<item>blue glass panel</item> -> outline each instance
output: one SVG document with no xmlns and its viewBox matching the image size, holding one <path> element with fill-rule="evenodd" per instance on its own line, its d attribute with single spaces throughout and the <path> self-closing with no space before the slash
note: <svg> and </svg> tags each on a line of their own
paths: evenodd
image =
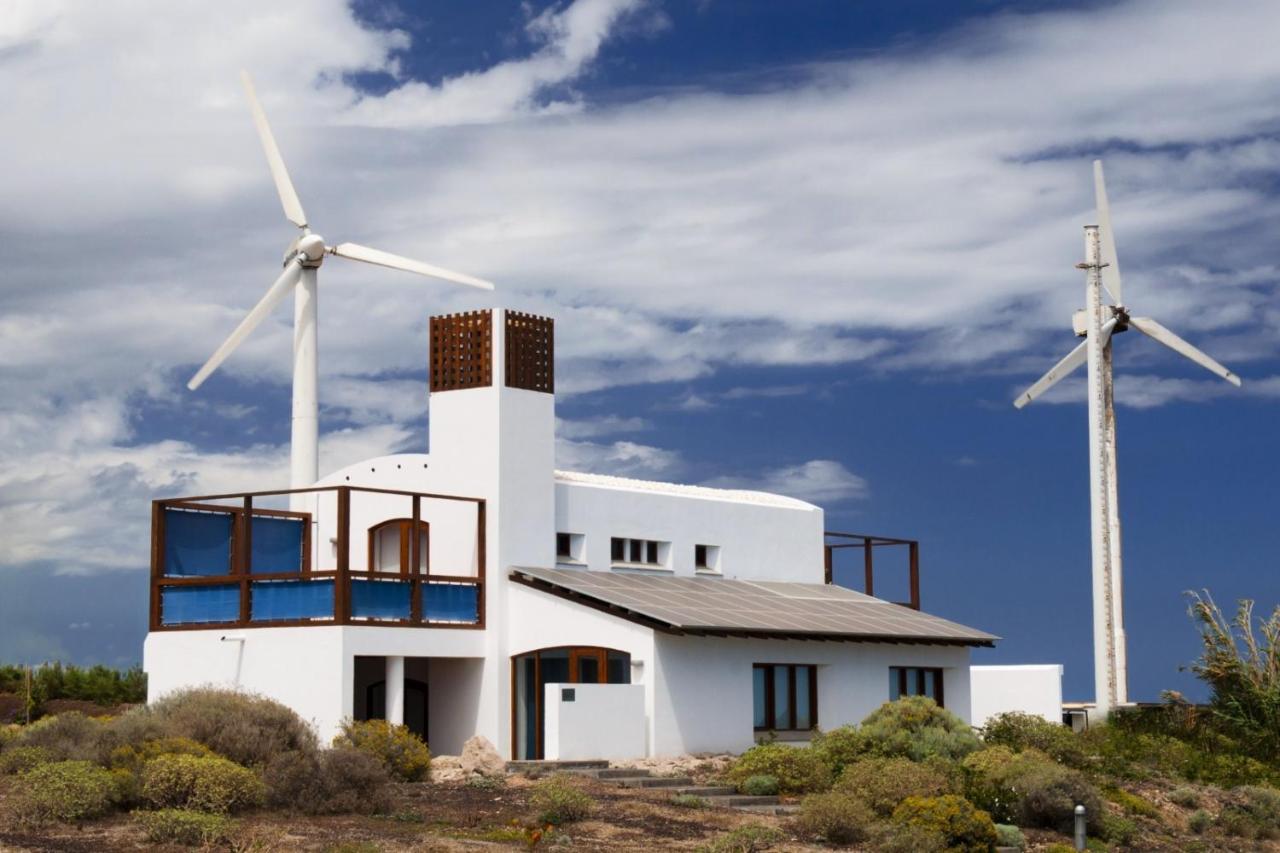
<svg viewBox="0 0 1280 853">
<path fill-rule="evenodd" d="M 774 698 L 774 716 L 775 728 L 779 730 L 788 730 L 793 728 L 790 711 L 790 693 L 789 668 L 785 666 L 772 666 Z"/>
<path fill-rule="evenodd" d="M 259 581 L 251 584 L 251 620 L 256 622 L 320 618 L 332 619 L 334 615 L 334 582 L 330 580 L 310 581 Z"/>
<path fill-rule="evenodd" d="M 401 620 L 407 620 L 410 616 L 410 586 L 409 582 L 393 581 L 376 581 L 353 579 L 351 583 L 351 614 L 353 618 Z"/>
<path fill-rule="evenodd" d="M 759 730 L 767 726 L 766 681 L 769 670 L 762 667 L 753 667 L 753 726 Z"/>
<path fill-rule="evenodd" d="M 216 513 L 166 509 L 164 513 L 164 574 L 168 576 L 202 576 L 231 574 L 231 545 L 233 517 L 230 513 Z"/>
<path fill-rule="evenodd" d="M 305 522 L 301 519 L 270 516 L 254 516 L 252 522 L 251 550 L 250 565 L 252 573 L 300 572 L 302 567 L 302 546 Z"/>
<path fill-rule="evenodd" d="M 438 621 L 461 622 L 474 624 L 479 622 L 478 611 L 478 589 L 474 584 L 439 583 L 424 583 L 423 592 L 424 618 L 429 621 Z"/>
<path fill-rule="evenodd" d="M 240 608 L 239 587 L 236 583 L 223 585 L 161 587 L 161 622 L 166 625 L 233 622 L 239 619 Z"/>
<path fill-rule="evenodd" d="M 897 667 L 890 667 L 889 672 L 889 701 L 897 701 L 901 696 L 901 689 L 900 676 L 901 668 Z"/>
<path fill-rule="evenodd" d="M 810 668 L 806 666 L 796 666 L 795 671 L 796 694 L 795 698 L 796 712 L 795 728 L 799 730 L 808 730 L 813 727 L 810 705 Z"/>
</svg>

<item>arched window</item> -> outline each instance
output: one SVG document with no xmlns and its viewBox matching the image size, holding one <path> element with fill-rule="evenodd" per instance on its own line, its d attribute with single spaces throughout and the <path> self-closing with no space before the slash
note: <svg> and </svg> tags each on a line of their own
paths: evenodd
<svg viewBox="0 0 1280 853">
<path fill-rule="evenodd" d="M 551 683 L 604 684 L 631 684 L 631 656 L 628 652 L 600 647 L 575 646 L 546 648 L 512 656 L 512 707 L 513 753 L 517 759 L 541 759 L 543 755 L 544 686 Z"/>
<path fill-rule="evenodd" d="M 429 523 L 419 520 L 417 532 L 418 539 L 417 566 L 411 566 L 412 519 L 400 518 L 385 521 L 369 529 L 369 545 L 368 570 L 379 572 L 398 572 L 402 574 L 427 574 L 429 562 Z"/>
</svg>

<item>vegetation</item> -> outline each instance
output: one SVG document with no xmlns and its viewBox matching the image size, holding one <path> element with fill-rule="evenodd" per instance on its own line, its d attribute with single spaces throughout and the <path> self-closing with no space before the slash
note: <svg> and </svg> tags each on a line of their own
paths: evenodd
<svg viewBox="0 0 1280 853">
<path fill-rule="evenodd" d="M 918 763 L 902 757 L 869 757 L 848 765 L 836 783 L 836 790 L 860 797 L 879 816 L 888 817 L 903 800 L 910 796 L 930 797 L 957 792 L 951 777 L 937 762 Z"/>
<path fill-rule="evenodd" d="M 289 753 L 278 756 L 265 768 L 263 778 L 267 793 L 267 804 L 279 810 L 307 814 L 369 814 L 389 812 L 392 808 L 393 780 L 384 763 L 368 753 L 354 748 L 341 746 L 315 753 Z"/>
<path fill-rule="evenodd" d="M 165 754 L 148 761 L 141 772 L 141 798 L 154 808 L 174 808 L 221 814 L 238 812 L 261 805 L 265 799 L 265 787 L 255 772 L 219 756 L 203 756 L 179 754 Z"/>
<path fill-rule="evenodd" d="M 851 794 L 839 792 L 809 794 L 802 800 L 797 823 L 809 835 L 834 844 L 844 845 L 864 840 L 870 827 L 875 822 L 875 816 L 867 804 L 860 798 Z"/>
<path fill-rule="evenodd" d="M 75 823 L 105 815 L 113 808 L 117 800 L 117 782 L 109 771 L 85 761 L 57 761 L 38 765 L 22 773 L 13 794 L 6 803 L 10 820 L 21 826 L 34 827 L 56 822 Z"/>
<path fill-rule="evenodd" d="M 1030 714 L 1012 712 L 997 715 L 982 729 L 982 741 L 989 746 L 1004 746 L 1014 751 L 1034 748 L 1046 754 L 1059 763 L 1078 768 L 1085 764 L 1085 753 L 1079 740 L 1069 728 Z"/>
<path fill-rule="evenodd" d="M 576 779 L 568 774 L 560 773 L 541 780 L 534 785 L 529 801 L 536 811 L 540 822 L 558 826 L 562 824 L 586 819 L 594 810 L 595 802 L 582 788 Z"/>
<path fill-rule="evenodd" d="M 319 743 L 312 729 L 290 709 L 282 704 L 264 697 L 212 688 L 197 688 L 171 694 L 151 705 L 146 713 L 166 735 L 189 738 L 203 744 L 219 755 L 248 767 L 264 767 L 274 756 L 293 751 L 314 752 Z"/>
<path fill-rule="evenodd" d="M 350 747 L 367 753 L 382 762 L 392 776 L 403 781 L 420 781 L 429 777 L 431 754 L 426 744 L 405 726 L 374 719 L 366 721 L 344 721 L 341 733 L 334 740 L 335 747 Z"/>
<path fill-rule="evenodd" d="M 671 803 L 678 807 L 696 809 L 706 808 L 710 806 L 710 801 L 703 797 L 692 794 L 677 794 L 671 798 Z"/>
<path fill-rule="evenodd" d="M 894 822 L 938 833 L 945 838 L 949 849 L 979 853 L 986 853 L 998 839 L 994 824 L 988 814 L 974 807 L 968 800 L 956 795 L 945 795 L 937 797 L 910 797 L 903 801 L 893 813 Z"/>
<path fill-rule="evenodd" d="M 864 720 L 859 731 L 867 753 L 883 756 L 903 756 L 919 762 L 934 757 L 952 760 L 957 760 L 978 749 L 982 744 L 968 724 L 927 697 L 915 696 L 884 704 Z"/>
<path fill-rule="evenodd" d="M 758 774 L 746 778 L 739 787 L 741 793 L 754 796 L 771 796 L 779 793 L 779 784 L 776 777 L 766 774 Z"/>
<path fill-rule="evenodd" d="M 154 811 L 134 812 L 134 820 L 143 830 L 148 840 L 155 843 L 206 847 L 229 842 L 236 824 L 234 820 L 223 815 L 180 809 L 165 809 Z"/>
<path fill-rule="evenodd" d="M 24 720 L 29 710 L 32 720 L 42 715 L 48 702 L 55 700 L 75 700 L 107 706 L 143 703 L 146 699 L 146 677 L 140 667 L 118 670 L 99 665 L 86 668 L 56 662 L 31 668 L 30 689 L 31 703 L 27 706 L 27 667 L 12 665 L 0 665 L 0 694 L 12 694 L 21 698 L 21 716 Z"/>
<path fill-rule="evenodd" d="M 708 845 L 700 849 L 700 853 L 756 853 L 767 850 L 786 839 L 785 834 L 777 828 L 765 825 L 756 824 L 742 826 L 718 837 Z"/>
<path fill-rule="evenodd" d="M 1026 838 L 1020 829 L 1016 826 L 1008 824 L 996 824 L 995 827 L 997 837 L 996 846 L 1012 848 L 1019 850 L 1025 849 L 1026 845 Z"/>
<path fill-rule="evenodd" d="M 745 781 L 756 776 L 767 775 L 776 780 L 778 791 L 788 794 L 800 794 L 821 792 L 830 788 L 832 781 L 831 769 L 823 762 L 821 754 L 802 746 L 792 746 L 780 743 L 767 743 L 755 746 L 743 753 L 728 771 L 728 780 L 745 793 Z"/>
</svg>

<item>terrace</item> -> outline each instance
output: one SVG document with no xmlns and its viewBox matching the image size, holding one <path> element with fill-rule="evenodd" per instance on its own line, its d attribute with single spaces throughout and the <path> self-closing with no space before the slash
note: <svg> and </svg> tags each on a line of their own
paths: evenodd
<svg viewBox="0 0 1280 853">
<path fill-rule="evenodd" d="M 919 572 L 919 542 L 915 540 L 876 536 L 853 533 L 826 531 L 825 536 L 825 583 L 833 583 L 833 573 L 839 553 L 849 550 L 861 552 L 864 581 L 864 592 L 868 595 L 875 595 L 875 556 L 878 549 L 891 549 L 898 558 L 905 556 L 905 565 L 897 568 L 905 568 L 908 579 L 908 601 L 894 602 L 915 610 L 921 610 Z"/>
<path fill-rule="evenodd" d="M 344 486 L 165 499 L 153 501 L 150 614 L 151 631 L 313 625 L 364 625 L 476 629 L 484 628 L 485 574 L 485 500 L 471 497 Z"/>
</svg>

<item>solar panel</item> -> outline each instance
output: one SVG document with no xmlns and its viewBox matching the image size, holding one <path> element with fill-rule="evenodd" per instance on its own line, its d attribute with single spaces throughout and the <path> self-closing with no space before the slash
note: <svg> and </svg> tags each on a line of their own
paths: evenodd
<svg viewBox="0 0 1280 853">
<path fill-rule="evenodd" d="M 557 590 L 626 611 L 683 632 L 728 632 L 878 639 L 889 641 L 942 642 L 989 645 L 998 637 L 963 625 L 835 585 L 769 581 L 746 581 L 717 578 L 695 578 L 536 568 L 515 568 L 512 577 L 549 585 Z"/>
</svg>

